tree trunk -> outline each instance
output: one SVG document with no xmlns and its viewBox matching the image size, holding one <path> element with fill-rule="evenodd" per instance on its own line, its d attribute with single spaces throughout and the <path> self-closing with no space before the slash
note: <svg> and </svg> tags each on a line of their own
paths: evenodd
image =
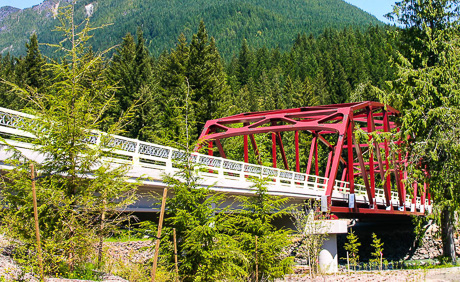
<svg viewBox="0 0 460 282">
<path fill-rule="evenodd" d="M 104 204 L 101 217 L 99 244 L 98 247 L 98 256 L 97 265 L 99 269 L 101 267 L 103 251 L 103 246 L 104 230 L 105 226 L 106 210 L 106 201 L 104 196 L 103 204 Z"/>
<path fill-rule="evenodd" d="M 454 226 L 450 206 L 445 206 L 442 211 L 441 222 L 443 249 L 443 256 L 449 258 L 453 264 L 456 264 L 456 254 L 454 238 Z"/>
</svg>

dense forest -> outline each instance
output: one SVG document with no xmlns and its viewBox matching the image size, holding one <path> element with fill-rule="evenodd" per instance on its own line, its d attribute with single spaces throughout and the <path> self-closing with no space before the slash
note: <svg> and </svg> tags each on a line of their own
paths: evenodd
<svg viewBox="0 0 460 282">
<path fill-rule="evenodd" d="M 93 25 L 110 25 L 101 30 L 96 30 L 90 42 L 95 50 L 101 50 L 117 44 L 121 38 L 129 32 L 134 33 L 138 27 L 142 28 L 147 49 L 157 57 L 162 51 L 171 49 L 182 32 L 190 39 L 201 19 L 207 24 L 209 34 L 215 38 L 220 54 L 227 60 L 238 50 L 243 39 L 247 39 L 250 46 L 255 48 L 265 46 L 272 48 L 279 46 L 281 50 L 286 51 L 291 47 L 296 34 L 305 32 L 317 36 L 326 28 L 342 29 L 347 26 L 353 26 L 364 30 L 370 25 L 382 24 L 373 16 L 341 0 L 313 0 L 307 1 L 291 0 L 287 1 L 245 0 L 214 1 L 210 0 L 189 1 L 177 0 L 172 1 L 144 0 L 106 0 L 102 1 L 85 0 L 76 2 L 75 13 L 77 20 L 83 19 L 89 14 Z M 24 52 L 24 44 L 35 31 L 43 43 L 57 43 L 60 38 L 58 33 L 50 32 L 59 23 L 52 10 L 59 1 L 61 7 L 65 5 L 65 1 L 45 0 L 43 3 L 32 8 L 16 11 L 6 7 L 0 8 L 0 49 L 4 55 L 7 51 L 18 56 Z M 46 55 L 52 55 L 53 50 L 42 47 L 42 52 Z"/>
<path fill-rule="evenodd" d="M 190 89 L 190 122 L 196 125 L 193 134 L 196 138 L 206 120 L 238 113 L 325 104 L 344 103 L 353 100 L 371 100 L 376 98 L 373 86 L 385 88 L 385 82 L 392 79 L 393 71 L 388 61 L 395 44 L 387 36 L 387 28 L 372 25 L 364 32 L 351 28 L 341 30 L 327 29 L 319 36 L 298 34 L 289 51 L 283 52 L 278 48 L 253 48 L 245 39 L 242 43 L 239 53 L 233 56 L 229 63 L 224 63 L 216 46 L 214 38 L 210 37 L 203 21 L 191 39 L 182 34 L 178 39 L 175 48 L 158 56 L 150 55 L 141 29 L 136 35 L 127 34 L 113 55 L 93 68 L 95 72 L 102 72 L 118 87 L 115 95 L 118 100 L 118 109 L 107 117 L 108 122 L 136 104 L 136 116 L 126 135 L 133 138 L 152 141 L 154 137 L 169 132 L 178 132 L 182 126 L 188 84 Z M 39 50 L 37 36 L 33 35 L 26 45 L 28 54 L 18 57 L 7 55 L 1 57 L 1 78 L 39 89 L 46 87 L 46 60 Z M 28 102 L 9 94 L 7 85 L 1 85 L 0 99 L 2 106 L 21 110 Z M 91 58 L 92 50 L 86 55 Z"/>
<path fill-rule="evenodd" d="M 190 134 L 192 140 L 196 140 L 207 120 L 238 113 L 369 100 L 378 100 L 378 90 L 386 87 L 385 82 L 393 79 L 393 70 L 389 63 L 390 58 L 397 47 L 388 34 L 389 27 L 371 26 L 365 31 L 352 28 L 345 28 L 341 30 L 327 29 L 318 36 L 302 34 L 297 35 L 289 51 L 284 52 L 277 48 L 255 48 L 243 39 L 239 52 L 227 63 L 222 59 L 213 37 L 209 36 L 204 22 L 200 22 L 193 37 L 188 38 L 182 33 L 177 40 L 176 47 L 155 57 L 148 50 L 142 30 L 138 29 L 137 35 L 127 34 L 111 56 L 93 66 L 95 74 L 101 72 L 117 89 L 114 94 L 117 101 L 115 108 L 108 112 L 100 129 L 107 130 L 120 116 L 129 111 L 134 113 L 131 123 L 125 128 L 125 136 L 153 142 L 173 145 L 184 136 L 185 114 L 192 127 Z M 27 55 L 18 57 L 7 55 L 1 57 L 1 78 L 24 86 L 36 87 L 37 93 L 46 88 L 48 83 L 45 58 L 40 52 L 37 36 L 33 35 L 27 45 Z M 17 110 L 24 108 L 29 102 L 9 93 L 7 85 L 1 84 L 0 105 Z M 230 151 L 228 158 L 242 159 L 241 142 L 229 140 L 223 144 Z M 294 154 L 293 142 L 286 142 L 287 155 Z M 258 141 L 268 146 L 270 138 L 264 138 Z M 300 138 L 308 143 L 311 137 L 302 134 Z M 86 55 L 89 61 L 94 55 L 91 49 Z M 289 132 L 283 138 L 293 138 Z"/>
</svg>

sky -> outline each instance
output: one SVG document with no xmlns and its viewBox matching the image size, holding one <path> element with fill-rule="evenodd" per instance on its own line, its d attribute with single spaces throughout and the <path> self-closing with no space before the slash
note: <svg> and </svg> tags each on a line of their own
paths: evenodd
<svg viewBox="0 0 460 282">
<path fill-rule="evenodd" d="M 344 0 L 349 3 L 350 3 L 375 16 L 380 20 L 387 23 L 390 22 L 382 16 L 387 13 L 392 11 L 392 6 L 397 0 Z M 23 9 L 23 8 L 27 8 L 40 3 L 44 0 L 0 0 L 0 6 L 11 6 Z"/>
<path fill-rule="evenodd" d="M 392 12 L 393 8 L 391 7 L 398 1 L 394 0 L 344 0 L 344 1 L 349 3 L 360 8 L 361 9 L 377 17 L 381 21 L 386 23 L 390 23 L 385 17 L 384 19 L 384 15 L 390 12 Z M 0 0 L 0 2 L 2 1 L 4 0 Z"/>
</svg>

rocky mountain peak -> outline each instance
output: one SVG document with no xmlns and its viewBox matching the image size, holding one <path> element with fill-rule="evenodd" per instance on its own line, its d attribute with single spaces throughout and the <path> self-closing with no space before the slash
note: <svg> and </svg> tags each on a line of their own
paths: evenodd
<svg viewBox="0 0 460 282">
<path fill-rule="evenodd" d="M 3 6 L 5 7 L 0 7 L 0 21 L 1 21 L 5 18 L 11 14 L 19 12 L 21 9 L 9 6 Z"/>
</svg>

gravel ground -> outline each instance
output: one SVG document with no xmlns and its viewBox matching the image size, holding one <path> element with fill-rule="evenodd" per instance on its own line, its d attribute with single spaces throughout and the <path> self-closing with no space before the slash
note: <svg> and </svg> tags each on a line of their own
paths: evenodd
<svg viewBox="0 0 460 282">
<path fill-rule="evenodd" d="M 291 275 L 282 280 L 278 280 L 279 282 L 284 281 L 288 282 L 301 281 L 324 282 L 360 281 L 365 282 L 384 282 L 382 281 L 395 282 L 412 281 L 417 282 L 422 281 L 433 282 L 460 281 L 460 267 L 455 267 L 453 268 L 448 268 L 423 270 L 404 270 L 384 271 L 362 272 L 351 273 L 349 274 L 344 273 L 332 275 L 326 275 L 318 276 L 314 278 L 310 278 L 308 274 L 303 274 Z"/>
<path fill-rule="evenodd" d="M 23 274 L 21 268 L 15 263 L 13 259 L 6 254 L 4 254 L 9 252 L 2 253 L 10 244 L 3 234 L 0 234 L 0 281 L 2 278 L 6 281 L 27 281 L 34 282 L 40 280 L 28 273 Z M 128 280 L 123 279 L 119 277 L 111 275 L 107 275 L 103 277 L 103 282 L 128 282 Z M 50 278 L 46 279 L 46 281 L 53 282 L 81 281 L 87 281 L 85 280 L 72 279 Z M 131 247 L 137 250 L 141 248 L 137 244 L 127 244 Z M 123 248 L 118 247 L 122 250 Z M 124 249 L 129 249 L 128 247 Z M 130 246 L 134 245 L 134 247 Z"/>
<path fill-rule="evenodd" d="M 363 272 L 349 273 L 351 274 L 342 273 L 331 275 L 318 276 L 314 278 L 310 278 L 308 274 L 298 274 L 286 276 L 285 278 L 276 282 L 306 281 L 323 282 L 358 281 L 368 282 L 373 281 L 381 282 L 386 281 L 396 282 L 403 281 L 426 281 L 431 282 L 460 281 L 460 266 L 454 268 L 450 268 L 423 270 L 404 270 Z M 115 258 L 123 260 L 130 260 L 138 263 L 143 262 L 151 257 L 151 253 L 144 248 L 151 246 L 152 243 L 148 241 L 142 241 L 138 242 L 108 243 L 108 253 Z M 21 269 L 9 256 L 0 253 L 0 278 L 3 277 L 7 281 L 17 281 L 22 273 Z M 105 282 L 125 282 L 129 281 L 113 275 L 106 275 L 103 280 Z M 45 281 L 54 282 L 64 282 L 87 281 L 85 280 L 50 278 Z M 9 245 L 9 243 L 0 233 L 0 250 Z M 23 276 L 22 281 L 37 281 L 39 280 L 28 274 Z"/>
</svg>

